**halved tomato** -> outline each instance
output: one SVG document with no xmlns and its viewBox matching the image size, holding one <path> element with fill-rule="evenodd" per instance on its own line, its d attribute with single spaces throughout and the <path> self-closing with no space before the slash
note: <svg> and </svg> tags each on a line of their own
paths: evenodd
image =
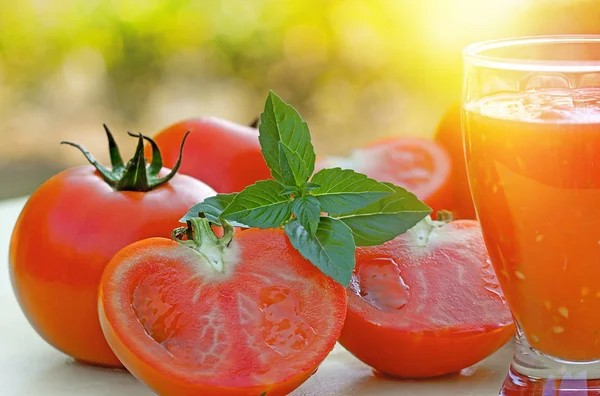
<svg viewBox="0 0 600 396">
<path fill-rule="evenodd" d="M 136 377 L 161 395 L 262 395 L 286 395 L 312 375 L 334 346 L 342 327 L 346 311 L 345 289 L 303 258 L 292 246 L 282 229 L 261 230 L 251 229 L 234 236 L 230 243 L 205 238 L 201 248 L 192 248 L 171 240 L 160 238 L 147 239 L 124 248 L 114 257 L 105 270 L 99 291 L 99 313 L 103 330 L 109 344 L 122 362 Z"/>
<path fill-rule="evenodd" d="M 451 171 L 451 160 L 444 148 L 430 140 L 413 137 L 397 137 L 386 139 L 373 143 L 366 147 L 354 150 L 348 157 L 328 157 L 321 159 L 317 165 L 318 169 L 336 167 L 349 168 L 380 181 L 390 182 L 408 189 L 435 211 L 452 209 L 452 201 L 451 186 L 449 182 Z"/>
<path fill-rule="evenodd" d="M 462 220 L 446 223 L 427 218 L 408 232 L 381 246 L 357 248 L 357 262 L 352 281 L 348 289 L 348 314 L 339 342 L 358 358 L 382 373 L 407 378 L 418 378 L 438 376 L 458 371 L 476 363 L 500 348 L 514 333 L 512 318 L 487 254 L 478 223 L 470 220 Z"/>
</svg>

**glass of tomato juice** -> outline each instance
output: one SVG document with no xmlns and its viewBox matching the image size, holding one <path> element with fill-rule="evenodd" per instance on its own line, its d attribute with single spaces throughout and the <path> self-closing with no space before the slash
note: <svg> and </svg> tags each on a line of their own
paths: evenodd
<svg viewBox="0 0 600 396">
<path fill-rule="evenodd" d="M 470 45 L 463 52 L 465 64 L 463 95 L 463 135 L 470 186 L 486 244 L 495 270 L 517 325 L 515 356 L 500 395 L 600 395 L 600 35 L 526 37 L 492 41 Z"/>
</svg>

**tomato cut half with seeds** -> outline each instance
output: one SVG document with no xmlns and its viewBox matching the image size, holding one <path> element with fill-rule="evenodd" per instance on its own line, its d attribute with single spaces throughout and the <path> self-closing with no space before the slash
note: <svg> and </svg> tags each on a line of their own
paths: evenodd
<svg viewBox="0 0 600 396">
<path fill-rule="evenodd" d="M 408 189 L 435 211 L 442 210 L 450 210 L 452 206 L 451 187 L 449 181 L 451 170 L 451 159 L 444 148 L 431 140 L 409 137 L 394 137 L 375 142 L 366 147 L 354 150 L 348 157 L 328 157 L 321 159 L 317 165 L 318 169 L 337 167 L 352 169 L 380 181 L 390 182 Z"/>
<path fill-rule="evenodd" d="M 346 295 L 344 287 L 327 277 L 294 249 L 281 229 L 260 230 L 252 229 L 235 235 L 226 247 L 204 241 L 201 249 L 196 250 L 177 242 L 162 238 L 152 238 L 130 245 L 118 253 L 108 265 L 102 279 L 99 295 L 99 310 L 102 327 L 108 342 L 124 365 L 139 379 L 161 395 L 262 395 L 286 395 L 310 377 L 334 346 L 341 330 L 346 311 Z"/>
<path fill-rule="evenodd" d="M 357 248 L 357 263 L 348 292 L 348 314 L 339 342 L 358 358 L 382 373 L 405 378 L 418 378 L 438 376 L 455 372 L 474 364 L 491 354 L 508 341 L 514 333 L 514 327 L 510 313 L 487 254 L 478 222 L 470 220 L 460 220 L 447 223 L 434 221 L 427 218 L 406 233 L 381 246 Z"/>
</svg>

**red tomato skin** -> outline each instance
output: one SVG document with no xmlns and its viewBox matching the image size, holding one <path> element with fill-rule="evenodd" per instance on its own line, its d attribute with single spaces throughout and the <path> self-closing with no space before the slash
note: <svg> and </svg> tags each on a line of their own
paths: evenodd
<svg viewBox="0 0 600 396">
<path fill-rule="evenodd" d="M 154 138 L 162 153 L 165 167 L 173 167 L 179 157 L 180 145 L 184 135 L 187 131 L 191 131 L 185 144 L 183 158 L 179 172 L 193 177 L 206 183 L 220 193 L 238 192 L 258 181 L 271 178 L 271 174 L 262 155 L 256 129 L 213 117 L 186 120 L 172 125 L 159 132 Z M 150 147 L 146 147 L 146 155 L 150 157 Z"/>
<path fill-rule="evenodd" d="M 461 106 L 459 102 L 456 102 L 445 112 L 436 129 L 435 140 L 445 148 L 450 155 L 453 165 L 453 169 L 450 181 L 452 190 L 450 194 L 453 199 L 452 211 L 456 219 L 476 219 L 476 215 L 470 190 L 465 159 L 461 126 Z"/>
<path fill-rule="evenodd" d="M 368 321 L 356 313 L 349 310 L 347 314 L 346 321 L 340 337 L 340 343 L 360 360 L 384 374 L 400 378 L 413 379 L 436 377 L 457 372 L 482 360 L 503 346 L 514 334 L 514 330 L 512 326 L 501 327 L 489 332 L 478 332 L 459 334 L 455 334 L 451 332 L 423 332 L 418 336 L 413 332 L 404 332 L 384 327 Z"/>
<path fill-rule="evenodd" d="M 81 361 L 97 365 L 118 367 L 122 365 L 107 344 L 100 328 L 97 312 L 97 289 L 103 269 L 115 253 L 130 243 L 153 236 L 169 236 L 189 207 L 215 193 L 210 187 L 188 176 L 176 175 L 169 183 L 149 192 L 117 192 L 104 182 L 91 165 L 66 170 L 49 179 L 30 197 L 19 217 L 11 238 L 9 260 L 10 275 L 14 292 L 25 315 L 36 330 L 46 341 L 61 351 Z"/>
<path fill-rule="evenodd" d="M 281 259 L 282 251 L 298 264 L 302 274 L 309 278 L 317 277 L 330 294 L 335 295 L 334 308 L 335 314 L 328 317 L 332 331 L 324 336 L 328 337 L 327 351 L 316 358 L 302 371 L 285 379 L 281 382 L 248 387 L 234 387 L 209 385 L 180 375 L 175 370 L 168 372 L 164 367 L 164 361 L 153 353 L 159 347 L 153 342 L 148 344 L 144 333 L 143 339 L 132 337 L 125 328 L 113 326 L 122 312 L 114 308 L 109 302 L 121 293 L 132 294 L 137 282 L 125 278 L 115 283 L 115 274 L 123 264 L 141 252 L 151 249 L 156 252 L 162 254 L 172 249 L 182 249 L 181 245 L 173 241 L 162 238 L 152 238 L 129 245 L 115 255 L 104 271 L 98 294 L 98 310 L 103 331 L 109 344 L 133 375 L 152 389 L 159 395 L 193 396 L 197 395 L 216 396 L 254 396 L 266 393 L 271 396 L 287 395 L 297 388 L 316 372 L 319 365 L 335 345 L 342 327 L 347 308 L 346 291 L 340 284 L 325 276 L 294 249 L 281 229 L 260 230 L 256 229 L 249 229 L 237 234 L 234 239 L 243 247 L 243 257 L 263 263 L 278 263 Z M 127 326 L 134 322 L 133 328 L 140 326 L 136 318 L 127 318 Z M 242 260 L 237 268 L 246 264 Z"/>
<path fill-rule="evenodd" d="M 514 335 L 515 329 L 507 311 L 498 314 L 498 323 L 475 326 L 467 324 L 462 327 L 425 330 L 421 328 L 417 330 L 382 325 L 372 317 L 366 317 L 363 311 L 357 303 L 362 299 L 348 289 L 348 310 L 346 320 L 339 341 L 348 350 L 359 359 L 383 374 L 401 378 L 414 379 L 435 377 L 457 372 L 478 362 L 490 355 L 502 346 Z M 375 257 L 393 257 L 400 261 L 405 260 L 410 253 L 404 249 L 405 234 L 381 246 L 357 248 L 357 269 L 362 261 Z M 458 220 L 445 225 L 444 228 L 458 230 L 479 227 L 477 221 L 467 220 Z M 426 259 L 435 259 L 435 252 L 427 255 Z M 466 239 L 461 242 L 471 244 L 474 242 Z M 468 249 L 478 249 L 472 246 Z"/>
</svg>

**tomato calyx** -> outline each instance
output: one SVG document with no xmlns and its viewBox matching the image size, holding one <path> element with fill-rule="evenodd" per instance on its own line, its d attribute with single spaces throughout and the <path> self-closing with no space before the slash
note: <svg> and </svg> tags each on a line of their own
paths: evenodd
<svg viewBox="0 0 600 396">
<path fill-rule="evenodd" d="M 72 142 L 66 141 L 60 143 L 70 145 L 79 149 L 92 166 L 97 170 L 105 182 L 111 186 L 115 191 L 131 191 L 146 192 L 157 188 L 169 182 L 176 174 L 181 164 L 184 145 L 187 138 L 190 132 L 186 133 L 181 144 L 179 157 L 174 167 L 168 174 L 163 177 L 158 176 L 163 167 L 162 156 L 158 147 L 154 140 L 140 133 L 136 134 L 128 132 L 129 136 L 138 138 L 138 144 L 133 158 L 125 164 L 121 156 L 120 151 L 112 134 L 106 125 L 103 124 L 108 140 L 110 157 L 111 161 L 111 169 L 106 168 L 95 159 L 92 154 L 80 145 Z M 144 155 L 144 140 L 148 141 L 152 148 L 152 158 L 149 166 L 147 166 L 147 161 Z"/>
<path fill-rule="evenodd" d="M 220 221 L 223 228 L 223 237 L 217 237 L 212 229 L 210 221 L 205 217 L 203 213 L 199 213 L 199 216 L 190 219 L 186 221 L 186 226 L 177 228 L 172 233 L 172 238 L 177 242 L 194 250 L 202 259 L 207 264 L 216 272 L 222 274 L 226 272 L 228 266 L 234 265 L 237 260 L 237 255 L 232 246 L 230 246 L 233 239 L 234 232 L 234 228 L 224 220 Z"/>
</svg>

